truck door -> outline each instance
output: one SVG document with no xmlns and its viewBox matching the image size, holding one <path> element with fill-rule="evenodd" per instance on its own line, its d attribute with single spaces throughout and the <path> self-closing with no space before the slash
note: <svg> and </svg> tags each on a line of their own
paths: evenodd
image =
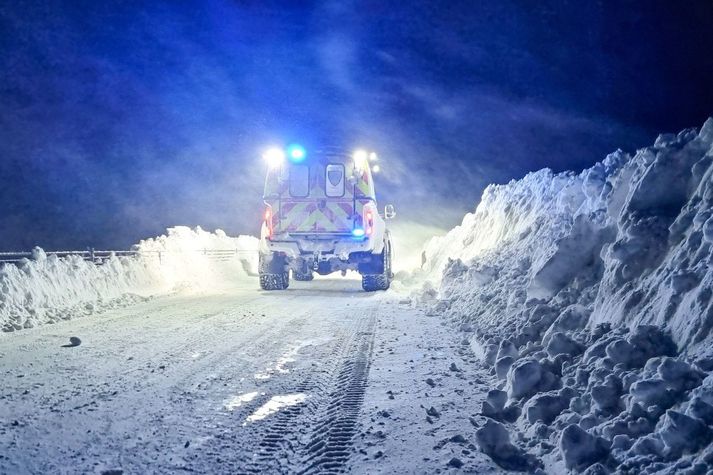
<svg viewBox="0 0 713 475">
<path fill-rule="evenodd" d="M 354 226 L 354 203 L 353 186 L 349 182 L 344 164 L 337 162 L 326 162 L 307 164 L 294 164 L 289 166 L 288 175 L 289 184 L 287 196 L 281 201 L 280 220 L 280 230 L 284 232 L 299 233 L 350 234 Z"/>
</svg>

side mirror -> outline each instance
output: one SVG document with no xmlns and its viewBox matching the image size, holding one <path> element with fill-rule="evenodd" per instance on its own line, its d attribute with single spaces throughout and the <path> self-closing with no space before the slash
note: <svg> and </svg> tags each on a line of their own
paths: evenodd
<svg viewBox="0 0 713 475">
<path fill-rule="evenodd" d="M 394 206 L 391 204 L 389 204 L 385 206 L 384 211 L 384 218 L 388 220 L 392 219 L 396 216 L 396 212 Z"/>
</svg>

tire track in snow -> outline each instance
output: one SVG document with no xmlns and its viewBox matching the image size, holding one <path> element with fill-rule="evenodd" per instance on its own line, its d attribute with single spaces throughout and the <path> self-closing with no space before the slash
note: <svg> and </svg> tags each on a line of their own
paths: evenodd
<svg viewBox="0 0 713 475">
<path fill-rule="evenodd" d="M 303 462 L 305 466 L 300 472 L 304 474 L 315 473 L 339 473 L 344 471 L 345 465 L 351 454 L 352 443 L 358 431 L 358 417 L 363 404 L 373 349 L 374 331 L 376 319 L 372 315 L 368 330 L 359 333 L 354 345 L 358 349 L 353 359 L 345 361 L 338 376 L 336 385 L 330 393 L 326 409 L 314 430 L 310 441 L 306 448 L 309 454 Z"/>
<path fill-rule="evenodd" d="M 194 441 L 193 449 L 201 451 L 198 458 L 188 457 L 189 453 L 172 453 L 165 443 L 149 436 L 144 438 L 145 442 L 140 453 L 147 454 L 158 451 L 168 454 L 161 462 L 162 469 L 171 470 L 206 472 L 207 466 L 225 466 L 224 470 L 215 473 L 235 473 L 235 468 L 226 470 L 235 463 L 236 439 L 240 431 L 233 426 L 236 419 L 234 415 L 218 409 L 228 394 L 233 391 L 236 376 L 256 373 L 257 368 L 251 357 L 240 356 L 242 347 L 248 340 L 253 350 L 268 347 L 274 340 L 284 340 L 288 334 L 300 330 L 304 323 L 300 316 L 284 321 L 280 327 L 256 323 L 255 311 L 251 311 L 252 324 L 248 334 L 235 335 L 230 333 L 210 335 L 210 339 L 216 349 L 192 364 L 190 372 L 182 370 L 178 378 L 171 378 L 170 384 L 163 392 L 169 397 L 167 405 L 150 412 L 150 426 L 163 427 L 171 431 L 171 439 L 177 448 L 186 441 Z M 147 458 L 143 464 L 156 463 L 155 459 Z M 205 337 L 198 342 L 205 344 Z M 205 443 L 196 445 L 197 440 Z M 153 401 L 144 404 L 154 405 Z M 243 415 L 236 411 L 238 417 Z"/>
<path fill-rule="evenodd" d="M 352 441 L 357 432 L 357 419 L 363 402 L 367 379 L 376 320 L 375 315 L 371 314 L 363 317 L 323 353 L 322 360 L 326 363 L 319 372 L 312 372 L 299 384 L 289 387 L 290 392 L 309 395 L 305 401 L 281 411 L 259 425 L 252 437 L 258 437 L 255 451 L 249 454 L 244 466 L 245 473 L 338 473 L 342 471 L 351 453 Z"/>
<path fill-rule="evenodd" d="M 24 425 L 6 434 L 20 447 L 9 450 L 14 462 L 1 461 L 0 473 L 14 466 L 15 471 L 57 472 L 69 464 L 79 473 L 119 467 L 127 473 L 194 471 L 200 473 L 261 473 L 342 471 L 350 456 L 352 438 L 358 429 L 355 415 L 360 411 L 369 368 L 371 345 L 381 298 L 350 291 L 344 283 L 327 282 L 320 288 L 297 289 L 267 298 L 251 290 L 223 296 L 170 297 L 111 312 L 104 319 L 79 320 L 17 336 L 13 341 L 35 343 L 38 355 L 20 351 L 14 356 L 25 377 L 13 382 L 10 409 Z M 64 360 L 56 358 L 56 347 L 48 345 L 65 332 L 81 335 L 87 344 Z M 303 393 L 306 398 L 251 422 L 246 421 L 273 396 L 289 396 Z M 256 392 L 255 396 L 232 409 L 225 408 L 226 401 Z M 38 380 L 50 389 L 38 391 L 31 387 Z M 26 388 L 32 389 L 25 397 L 14 396 Z M 267 380 L 254 377 L 260 373 L 269 373 Z M 39 356 L 43 362 L 40 368 L 33 367 Z"/>
</svg>

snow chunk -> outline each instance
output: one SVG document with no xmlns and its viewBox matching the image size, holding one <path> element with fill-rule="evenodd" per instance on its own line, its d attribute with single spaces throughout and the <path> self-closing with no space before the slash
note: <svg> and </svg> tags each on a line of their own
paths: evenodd
<svg viewBox="0 0 713 475">
<path fill-rule="evenodd" d="M 578 426 L 573 424 L 568 426 L 562 431 L 559 442 L 559 447 L 566 465 L 568 469 L 582 470 L 599 461 L 608 456 L 610 445 L 606 440 L 599 437 L 593 436 Z"/>
<path fill-rule="evenodd" d="M 517 399 L 531 395 L 535 392 L 542 376 L 543 370 L 541 365 L 537 360 L 530 358 L 526 358 L 518 361 L 510 370 L 507 375 L 507 391 L 510 398 Z"/>
<path fill-rule="evenodd" d="M 526 453 L 521 449 L 512 444 L 507 429 L 500 423 L 489 419 L 484 426 L 476 431 L 476 440 L 481 450 L 490 457 L 501 467 L 507 470 L 528 471 L 532 471 L 541 466 L 541 462 L 532 455 Z"/>
<path fill-rule="evenodd" d="M 550 338 L 546 346 L 547 353 L 551 356 L 555 356 L 560 354 L 564 354 L 572 356 L 576 356 L 584 351 L 584 346 L 562 332 L 555 332 Z"/>
<path fill-rule="evenodd" d="M 661 437 L 669 454 L 678 457 L 685 451 L 696 451 L 705 446 L 710 442 L 713 436 L 711 431 L 704 422 L 673 410 L 667 410 L 660 432 Z"/>
<path fill-rule="evenodd" d="M 566 387 L 559 391 L 553 391 L 536 395 L 525 404 L 523 411 L 529 423 L 534 424 L 539 421 L 545 424 L 551 424 L 560 413 L 569 407 L 570 401 L 576 393 L 570 388 Z"/>
</svg>

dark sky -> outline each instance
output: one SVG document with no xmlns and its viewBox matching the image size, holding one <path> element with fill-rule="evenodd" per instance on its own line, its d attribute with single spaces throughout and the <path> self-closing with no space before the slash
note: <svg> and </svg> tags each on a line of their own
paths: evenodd
<svg viewBox="0 0 713 475">
<path fill-rule="evenodd" d="M 618 148 L 630 151 L 651 143 L 657 134 L 699 125 L 713 113 L 713 1 L 543 1 L 515 0 L 428 2 L 285 2 L 208 0 L 197 2 L 63 1 L 45 2 L 5 1 L 0 8 L 0 249 L 57 248 L 122 248 L 177 224 L 225 229 L 229 233 L 258 233 L 264 166 L 259 154 L 268 145 L 298 141 L 308 148 L 323 144 L 370 147 L 381 153 L 383 173 L 377 182 L 381 204 L 395 203 L 400 219 L 450 227 L 474 206 L 487 182 L 504 182 L 543 167 L 580 170 Z"/>
</svg>

